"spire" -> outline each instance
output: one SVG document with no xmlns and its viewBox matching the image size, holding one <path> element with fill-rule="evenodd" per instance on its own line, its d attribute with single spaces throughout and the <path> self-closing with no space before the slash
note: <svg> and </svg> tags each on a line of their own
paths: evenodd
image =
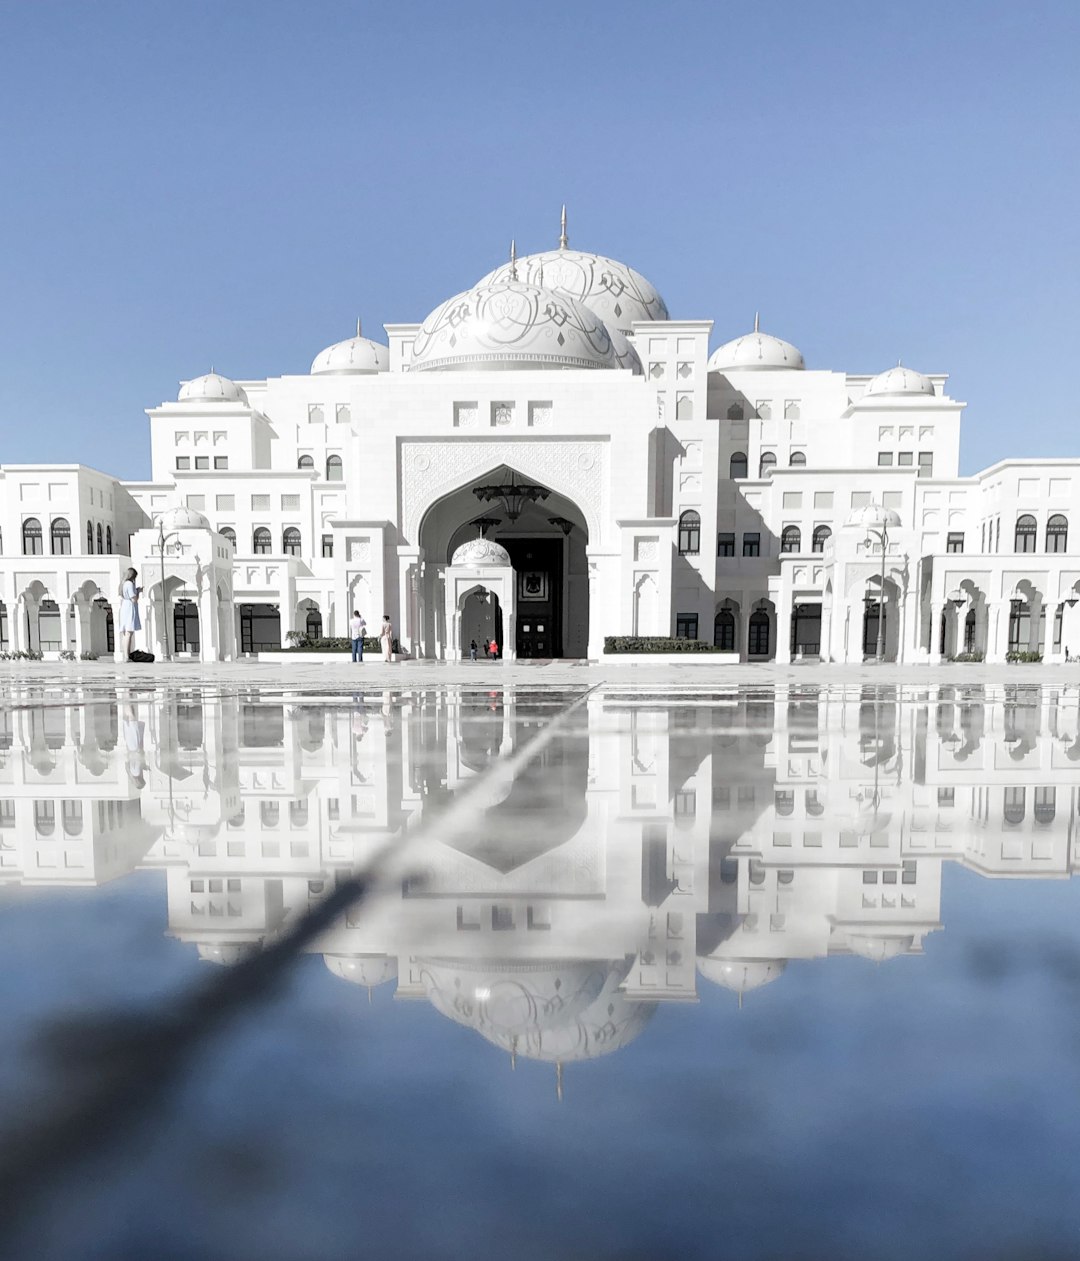
<svg viewBox="0 0 1080 1261">
<path fill-rule="evenodd" d="M 356 338 L 361 338 L 361 319 L 358 315 L 356 325 Z"/>
<path fill-rule="evenodd" d="M 902 365 L 902 358 L 898 357 L 897 366 L 898 368 L 903 366 Z"/>
<path fill-rule="evenodd" d="M 371 1005 L 373 1001 L 372 994 L 372 987 L 368 986 L 367 988 L 368 1004 Z"/>
<path fill-rule="evenodd" d="M 516 241 L 512 239 L 510 247 L 510 252 L 509 261 L 510 263 L 509 276 L 510 281 L 518 281 L 516 245 Z"/>
<path fill-rule="evenodd" d="M 561 1061 L 556 1061 L 556 1096 L 558 1101 L 562 1102 L 564 1097 L 563 1084 L 564 1077 L 563 1072 L 563 1065 Z"/>
<path fill-rule="evenodd" d="M 567 225 L 567 213 L 565 204 L 563 204 L 561 212 L 561 227 L 559 245 L 560 250 L 568 248 Z"/>
<path fill-rule="evenodd" d="M 738 1010 L 742 1011 L 743 1007 L 743 992 L 741 988 L 738 993 Z"/>
<path fill-rule="evenodd" d="M 754 332 L 757 333 L 760 331 L 759 322 L 759 312 L 755 312 L 754 327 Z"/>
</svg>

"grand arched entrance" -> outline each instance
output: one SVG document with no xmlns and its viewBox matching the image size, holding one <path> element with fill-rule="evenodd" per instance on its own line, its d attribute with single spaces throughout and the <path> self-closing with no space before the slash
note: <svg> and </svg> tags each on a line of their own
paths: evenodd
<svg viewBox="0 0 1080 1261">
<path fill-rule="evenodd" d="M 440 658 L 455 654 L 459 646 L 450 644 L 451 633 L 444 616 L 444 573 L 457 547 L 482 533 L 507 549 L 514 572 L 516 616 L 514 649 L 520 658 L 586 657 L 588 648 L 589 624 L 588 531 L 584 514 L 571 500 L 504 465 L 491 469 L 430 505 L 421 522 L 419 541 L 424 558 L 421 582 L 423 593 L 421 618 L 424 656 Z M 524 485 L 538 492 L 523 496 L 514 492 Z M 506 488 L 507 494 L 497 494 L 494 488 Z"/>
</svg>

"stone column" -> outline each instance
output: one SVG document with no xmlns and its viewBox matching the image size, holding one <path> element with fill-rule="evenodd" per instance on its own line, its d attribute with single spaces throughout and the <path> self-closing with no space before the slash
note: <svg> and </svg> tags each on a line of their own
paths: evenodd
<svg viewBox="0 0 1080 1261">
<path fill-rule="evenodd" d="M 750 620 L 754 612 L 753 601 L 744 595 L 740 608 L 736 629 L 737 638 L 736 647 L 739 653 L 740 662 L 746 662 L 750 661 L 749 650 L 749 638 Z"/>
<path fill-rule="evenodd" d="M 827 663 L 832 661 L 832 645 L 833 599 L 827 599 L 823 592 L 822 602 L 821 625 L 821 660 Z"/>
<path fill-rule="evenodd" d="M 208 586 L 201 595 L 198 602 L 199 620 L 200 662 L 211 662 L 219 660 L 219 628 L 215 590 Z"/>
<path fill-rule="evenodd" d="M 90 613 L 90 608 L 79 600 L 74 600 L 75 620 L 75 637 L 74 650 L 76 659 L 80 659 L 83 652 L 87 651 L 91 640 L 89 623 Z"/>
<path fill-rule="evenodd" d="M 942 618 L 945 608 L 945 602 L 932 601 L 931 606 L 929 657 L 930 664 L 941 664 L 943 655 L 941 649 L 941 628 Z"/>
<path fill-rule="evenodd" d="M 1004 662 L 1007 646 L 1008 620 L 1010 614 L 1011 600 L 994 600 L 987 603 L 988 616 L 986 662 Z"/>
<path fill-rule="evenodd" d="M 1042 621 L 1041 615 L 1044 607 L 1044 597 L 1039 593 L 1034 593 L 1029 603 L 1029 631 L 1027 649 L 1031 652 L 1044 652 L 1044 646 L 1040 639 L 1040 629 Z M 1051 632 L 1048 626 L 1046 629 L 1048 636 Z"/>
<path fill-rule="evenodd" d="M 777 664 L 791 664 L 791 634 L 792 600 L 790 587 L 785 585 L 781 590 L 776 607 L 776 650 L 774 657 Z"/>
<path fill-rule="evenodd" d="M 9 650 L 13 652 L 26 650 L 27 636 L 27 614 L 25 602 L 21 597 L 17 597 L 9 606 Z"/>
</svg>

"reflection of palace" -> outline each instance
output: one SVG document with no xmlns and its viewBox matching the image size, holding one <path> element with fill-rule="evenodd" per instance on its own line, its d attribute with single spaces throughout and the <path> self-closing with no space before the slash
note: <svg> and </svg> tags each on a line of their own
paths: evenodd
<svg viewBox="0 0 1080 1261">
<path fill-rule="evenodd" d="M 142 574 L 148 642 L 213 661 L 283 647 L 290 631 L 343 637 L 353 607 L 373 626 L 389 611 L 404 651 L 415 657 L 453 659 L 493 634 L 510 657 L 599 657 L 605 635 L 671 635 L 708 640 L 742 660 L 857 660 L 880 651 L 891 660 L 932 662 L 970 650 L 999 662 L 1011 650 L 1035 650 L 1056 661 L 1080 649 L 1080 567 L 1067 546 L 1077 541 L 1080 465 L 1076 459 L 1009 459 L 969 477 L 959 477 L 960 402 L 946 394 L 946 376 L 890 366 L 874 375 L 807 367 L 796 347 L 755 327 L 739 337 L 725 312 L 721 344 L 709 354 L 712 320 L 673 320 L 653 284 L 622 262 L 570 248 L 564 224 L 558 247 L 500 266 L 416 323 L 386 325 L 387 344 L 356 334 L 319 352 L 308 371 L 241 382 L 212 372 L 184 382 L 177 397 L 150 409 L 151 479 L 126 483 L 81 465 L 9 465 L 0 470 L 0 649 L 108 653 L 122 571 L 133 562 Z"/>
<path fill-rule="evenodd" d="M 342 918 L 318 945 L 331 972 L 362 987 L 393 983 L 399 998 L 419 998 L 513 1054 L 560 1062 L 603 1054 L 634 1039 L 662 1002 L 694 999 L 701 978 L 741 994 L 776 979 L 789 961 L 850 953 L 880 961 L 921 950 L 926 935 L 941 927 L 941 870 L 948 859 L 991 877 L 1064 878 L 1073 872 L 1080 732 L 1076 694 L 1009 688 L 987 699 L 978 688 L 939 688 L 900 700 L 895 689 L 876 687 L 839 694 L 794 688 L 716 696 L 702 703 L 616 691 L 592 698 L 580 723 L 567 723 L 510 786 L 486 793 L 478 827 L 449 843 L 428 843 L 396 891 Z M 432 819 L 499 757 L 513 751 L 550 722 L 554 701 L 537 692 L 424 690 L 266 703 L 251 695 L 131 694 L 117 702 L 88 693 L 79 700 L 27 689 L 0 717 L 0 869 L 5 884 L 101 884 L 141 867 L 165 870 L 169 932 L 218 964 L 237 961 L 292 923 L 344 873 L 367 865 L 390 842 L 399 850 L 422 819 Z"/>
</svg>

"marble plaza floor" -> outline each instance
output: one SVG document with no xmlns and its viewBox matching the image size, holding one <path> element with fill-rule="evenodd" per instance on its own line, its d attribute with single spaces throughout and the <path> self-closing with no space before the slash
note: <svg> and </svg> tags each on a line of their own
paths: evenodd
<svg viewBox="0 0 1080 1261">
<path fill-rule="evenodd" d="M 1074 884 L 1080 777 L 1080 667 L 709 666 L 298 662 L 225 664 L 3 663 L 0 676 L 0 1257 L 52 1259 L 553 1258 L 1009 1259 L 1076 1256 L 1080 1234 L 1074 1170 L 1080 1161 L 1080 885 Z"/>
</svg>

